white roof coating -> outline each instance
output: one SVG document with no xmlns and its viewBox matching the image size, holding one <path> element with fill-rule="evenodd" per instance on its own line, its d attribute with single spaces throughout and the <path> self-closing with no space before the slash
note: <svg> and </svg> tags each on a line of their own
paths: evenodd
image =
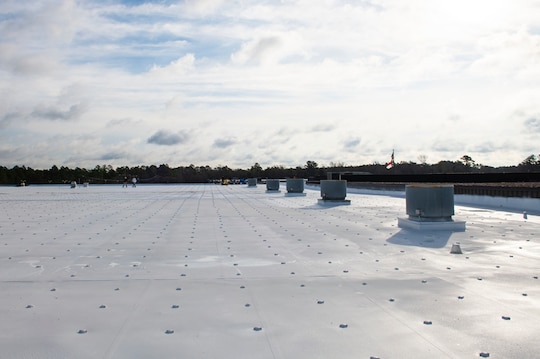
<svg viewBox="0 0 540 359">
<path fill-rule="evenodd" d="M 348 192 L 349 206 L 318 205 L 319 190 L 307 187 L 304 196 L 286 196 L 284 192 L 267 193 L 264 186 L 226 185 L 140 185 L 133 187 L 91 185 L 72 189 L 67 186 L 0 187 L 0 342 L 1 358 L 479 358 L 537 358 L 540 352 L 540 217 L 492 209 L 456 206 L 456 216 L 468 224 L 465 232 L 403 230 L 397 227 L 397 218 L 405 214 L 405 198 Z M 450 247 L 460 241 L 463 254 L 450 254 Z"/>
</svg>

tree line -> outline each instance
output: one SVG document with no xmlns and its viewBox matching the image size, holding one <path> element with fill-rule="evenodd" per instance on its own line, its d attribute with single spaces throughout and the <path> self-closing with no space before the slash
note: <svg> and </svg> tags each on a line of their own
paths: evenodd
<svg viewBox="0 0 540 359">
<path fill-rule="evenodd" d="M 56 184 L 69 183 L 75 181 L 79 183 L 114 184 L 123 182 L 125 177 L 131 178 L 135 177 L 141 183 L 204 183 L 226 179 L 238 179 L 254 177 L 259 178 L 290 178 L 325 179 L 328 172 L 361 172 L 375 174 L 420 174 L 443 173 L 467 173 L 528 172 L 540 172 L 540 156 L 531 155 L 515 166 L 497 167 L 486 166 L 475 162 L 470 156 L 464 155 L 457 161 L 443 161 L 433 164 L 409 162 L 397 162 L 394 167 L 388 170 L 385 165 L 377 163 L 364 165 L 350 166 L 339 163 L 331 163 L 327 166 L 320 166 L 314 161 L 307 161 L 305 165 L 287 168 L 283 166 L 272 166 L 264 168 L 258 163 L 254 163 L 249 169 L 232 169 L 227 166 L 196 166 L 192 164 L 188 166 L 171 167 L 167 164 L 129 167 L 128 166 L 114 167 L 110 165 L 97 165 L 93 169 L 60 167 L 54 165 L 48 169 L 35 169 L 24 166 L 15 166 L 11 168 L 0 166 L 0 184 L 6 185 L 33 184 Z"/>
</svg>

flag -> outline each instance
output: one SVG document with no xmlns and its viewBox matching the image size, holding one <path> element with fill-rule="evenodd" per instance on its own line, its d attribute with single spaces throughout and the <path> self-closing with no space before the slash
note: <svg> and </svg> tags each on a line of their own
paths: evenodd
<svg viewBox="0 0 540 359">
<path fill-rule="evenodd" d="M 388 169 L 388 170 L 394 167 L 394 149 L 392 152 L 390 161 L 386 163 L 386 169 Z"/>
</svg>

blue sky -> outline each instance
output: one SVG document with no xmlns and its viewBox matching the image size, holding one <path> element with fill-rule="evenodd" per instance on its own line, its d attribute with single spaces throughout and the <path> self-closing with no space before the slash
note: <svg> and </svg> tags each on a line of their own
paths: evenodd
<svg viewBox="0 0 540 359">
<path fill-rule="evenodd" d="M 116 166 L 148 164 L 231 166 L 248 168 L 257 161 L 264 167 L 276 165 L 296 166 L 312 160 L 320 164 L 343 163 L 349 165 L 386 162 L 394 148 L 397 161 L 416 161 L 425 156 L 428 163 L 457 159 L 466 154 L 484 165 L 515 165 L 531 154 L 540 154 L 540 1 L 475 0 L 351 1 L 340 0 L 256 1 L 193 0 L 179 1 L 112 1 L 38 0 L 25 2 L 6 0 L 0 7 L 0 166 L 26 165 L 35 168 L 49 168 L 53 165 L 90 168 L 107 163 Z"/>
</svg>

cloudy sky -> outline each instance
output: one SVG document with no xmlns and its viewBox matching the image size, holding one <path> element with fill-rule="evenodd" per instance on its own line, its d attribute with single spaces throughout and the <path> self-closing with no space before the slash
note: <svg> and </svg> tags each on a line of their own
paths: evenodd
<svg viewBox="0 0 540 359">
<path fill-rule="evenodd" d="M 517 164 L 531 154 L 540 154 L 540 0 L 199 0 L 92 0 L 2 0 L 0 4 L 0 166 L 26 165 L 35 168 L 49 168 L 53 165 L 92 168 L 98 165 L 129 166 L 167 163 L 171 166 L 204 165 L 248 168 L 256 162 L 265 167 L 276 165 L 297 166 L 312 160 L 319 164 L 342 163 L 349 165 L 387 162 L 394 148 L 397 161 L 416 161 L 424 155 L 428 163 L 458 159 L 466 153 L 479 163 L 495 166 Z"/>
</svg>

